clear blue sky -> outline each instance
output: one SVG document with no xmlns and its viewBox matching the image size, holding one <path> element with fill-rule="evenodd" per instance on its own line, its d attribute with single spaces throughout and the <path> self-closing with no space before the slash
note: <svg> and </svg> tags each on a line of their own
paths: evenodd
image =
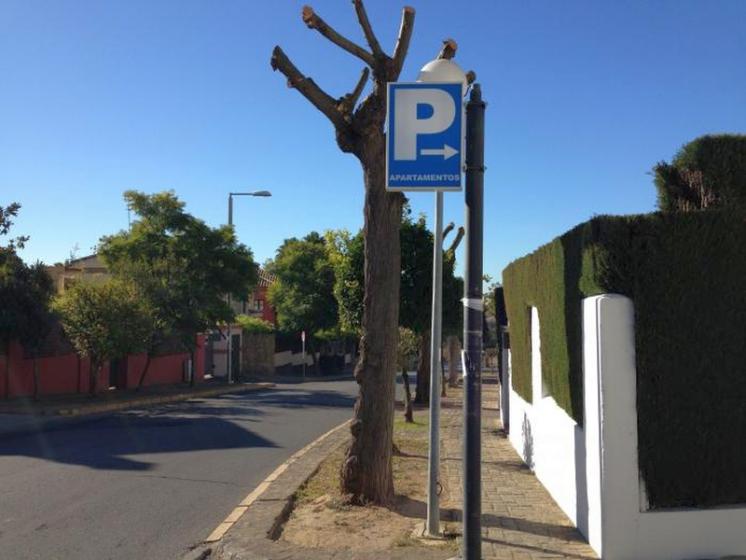
<svg viewBox="0 0 746 560">
<path fill-rule="evenodd" d="M 298 66 L 336 97 L 352 88 L 362 64 L 304 26 L 300 19 L 301 1 L 70 1 L 2 0 L 0 7 L 0 205 L 18 200 L 24 207 L 15 232 L 32 235 L 23 257 L 52 263 L 66 258 L 75 244 L 87 255 L 100 236 L 127 227 L 127 213 L 120 194 L 126 189 L 175 190 L 190 211 L 214 225 L 226 222 L 226 195 L 229 190 L 269 189 L 272 199 L 238 199 L 235 214 L 238 234 L 261 262 L 271 256 L 284 238 L 332 228 L 358 229 L 362 222 L 363 187 L 358 161 L 338 151 L 330 125 L 268 65 L 272 47 L 279 43 Z M 506 264 L 594 214 L 650 212 L 656 196 L 648 172 L 658 160 L 670 158 L 681 144 L 703 133 L 746 132 L 746 1 L 472 1 L 410 0 L 417 11 L 415 32 L 402 80 L 414 80 L 421 65 L 434 57 L 443 38 L 454 37 L 459 43 L 458 63 L 476 71 L 487 100 L 485 270 L 497 278 Z M 368 1 L 369 15 L 383 45 L 393 48 L 402 0 Z M 363 43 L 349 0 L 320 0 L 315 10 L 342 32 Z M 446 194 L 446 220 L 463 221 L 462 195 Z M 432 194 L 412 195 L 413 210 L 432 213 Z"/>
</svg>

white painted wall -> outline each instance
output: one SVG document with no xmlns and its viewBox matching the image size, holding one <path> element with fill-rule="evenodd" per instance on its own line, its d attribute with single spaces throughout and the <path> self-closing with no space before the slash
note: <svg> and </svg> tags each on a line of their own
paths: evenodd
<svg viewBox="0 0 746 560">
<path fill-rule="evenodd" d="M 587 531 L 587 508 L 582 500 L 579 504 L 578 496 L 585 496 L 585 480 L 578 481 L 578 476 L 584 474 L 585 444 L 582 428 L 558 406 L 552 397 L 543 397 L 543 386 L 541 376 L 540 319 L 536 308 L 531 308 L 532 393 L 534 403 L 528 403 L 512 389 L 512 376 L 510 382 L 509 422 L 510 429 L 509 438 L 513 446 L 547 489 L 560 507 L 584 535 Z M 578 460 L 581 464 L 578 469 Z"/>
<path fill-rule="evenodd" d="M 532 309 L 532 375 L 533 403 L 527 403 L 514 390 L 508 372 L 510 441 L 570 519 L 588 539 L 594 550 L 605 560 L 689 560 L 746 554 L 746 506 L 700 510 L 645 511 L 644 490 L 639 479 L 637 449 L 636 376 L 634 342 L 634 308 L 630 299 L 617 295 L 601 295 L 583 300 L 584 427 L 580 427 L 549 397 L 543 397 L 541 374 L 540 321 L 536 309 Z"/>
<path fill-rule="evenodd" d="M 591 530 L 591 545 L 607 560 L 689 560 L 746 554 L 746 506 L 709 509 L 687 509 L 646 511 L 644 492 L 639 478 L 636 397 L 636 378 L 634 340 L 634 310 L 632 301 L 625 297 L 616 295 L 601 295 L 583 301 L 584 335 L 584 380 L 586 384 L 586 413 L 596 405 L 598 421 L 595 428 L 587 424 L 588 464 L 598 465 L 599 470 L 588 475 L 588 487 L 601 488 L 600 493 L 589 492 L 589 496 L 599 494 L 601 499 L 591 506 L 592 517 L 600 517 L 600 523 Z"/>
</svg>

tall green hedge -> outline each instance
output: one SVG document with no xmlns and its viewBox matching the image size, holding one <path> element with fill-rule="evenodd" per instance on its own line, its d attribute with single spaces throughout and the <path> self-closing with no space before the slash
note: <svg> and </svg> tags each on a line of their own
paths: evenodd
<svg viewBox="0 0 746 560">
<path fill-rule="evenodd" d="M 537 306 L 541 323 L 542 375 L 551 396 L 574 418 L 582 423 L 582 348 L 581 299 L 598 293 L 619 293 L 631 297 L 635 306 L 639 459 L 651 507 L 711 506 L 746 502 L 746 305 L 746 219 L 743 214 L 718 211 L 680 213 L 662 213 L 624 217 L 599 217 L 579 226 L 509 266 L 503 273 L 507 309 L 510 322 L 514 389 L 525 398 L 531 401 L 529 306 Z"/>
<path fill-rule="evenodd" d="M 684 145 L 675 156 L 671 163 L 661 162 L 654 167 L 654 180 L 658 193 L 659 208 L 663 211 L 689 211 L 708 208 L 739 207 L 746 210 L 746 135 L 722 134 L 702 136 Z"/>
</svg>

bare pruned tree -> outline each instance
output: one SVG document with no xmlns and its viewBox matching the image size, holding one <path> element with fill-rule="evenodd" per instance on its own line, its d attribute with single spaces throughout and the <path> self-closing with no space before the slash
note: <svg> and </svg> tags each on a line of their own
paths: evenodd
<svg viewBox="0 0 746 560">
<path fill-rule="evenodd" d="M 302 22 L 342 49 L 361 60 L 365 66 L 351 92 L 337 98 L 327 93 L 297 68 L 279 46 L 274 48 L 271 60 L 272 68 L 281 72 L 287 79 L 288 86 L 296 89 L 333 124 L 339 149 L 354 154 L 362 165 L 365 189 L 364 221 L 365 287 L 360 356 L 354 372 L 359 388 L 351 430 L 352 438 L 341 472 L 341 490 L 354 502 L 390 503 L 393 497 L 392 452 L 395 375 L 397 363 L 400 259 L 399 225 L 404 197 L 399 193 L 387 192 L 385 188 L 385 133 L 387 82 L 396 81 L 400 75 L 412 36 L 415 12 L 411 7 L 403 7 L 398 37 L 392 55 L 384 52 L 372 28 L 362 0 L 353 0 L 354 8 L 368 46 L 364 47 L 340 34 L 307 5 L 302 10 Z M 455 53 L 456 43 L 448 40 L 444 47 L 449 58 Z M 361 95 L 372 78 L 372 90 L 361 102 Z"/>
</svg>

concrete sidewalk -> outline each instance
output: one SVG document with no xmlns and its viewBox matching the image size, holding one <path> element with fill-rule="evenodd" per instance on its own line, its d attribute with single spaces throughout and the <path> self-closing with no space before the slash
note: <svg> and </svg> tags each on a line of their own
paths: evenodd
<svg viewBox="0 0 746 560">
<path fill-rule="evenodd" d="M 138 408 L 194 399 L 272 388 L 275 383 L 238 383 L 229 385 L 221 382 L 209 382 L 192 388 L 184 385 L 172 385 L 146 388 L 139 392 L 131 390 L 103 393 L 93 398 L 86 395 L 64 395 L 45 398 L 37 402 L 30 399 L 14 399 L 0 401 L 0 437 L 40 431 L 67 424 L 82 419 L 88 420 L 91 416 L 129 409 Z"/>
<path fill-rule="evenodd" d="M 501 428 L 498 406 L 499 386 L 488 378 L 482 388 L 482 552 L 484 560 L 534 560 L 550 558 L 576 559 L 594 559 L 598 557 L 512 447 Z M 443 399 L 441 423 L 441 439 L 442 453 L 441 478 L 444 488 L 444 495 L 441 504 L 442 509 L 452 508 L 460 512 L 463 496 L 462 474 L 463 430 L 462 389 L 448 388 L 448 398 Z"/>
</svg>

